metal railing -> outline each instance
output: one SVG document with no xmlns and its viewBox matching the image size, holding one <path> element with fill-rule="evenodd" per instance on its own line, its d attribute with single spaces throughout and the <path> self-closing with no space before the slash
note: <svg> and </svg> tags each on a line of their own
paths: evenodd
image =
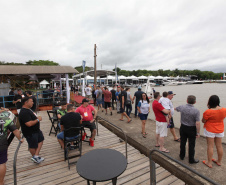
<svg viewBox="0 0 226 185">
<path fill-rule="evenodd" d="M 119 127 L 105 119 L 99 116 L 97 116 L 97 121 L 99 119 L 103 120 L 113 126 L 121 131 L 124 135 L 125 140 L 125 144 L 126 158 L 128 162 L 128 156 L 127 152 L 128 154 L 127 149 L 127 137 L 124 131 Z"/>
<path fill-rule="evenodd" d="M 205 180 L 211 184 L 216 185 L 220 185 L 207 177 L 199 173 L 193 169 L 177 160 L 166 154 L 158 150 L 154 149 L 155 150 L 151 150 L 150 153 L 149 157 L 150 163 L 150 184 L 152 185 L 156 185 L 156 175 L 155 160 L 153 158 L 153 154 L 156 152 L 160 154 L 177 164 L 181 166 L 189 171 Z M 171 166 L 170 164 L 168 168 L 164 167 L 163 168 L 169 171 L 171 171 L 173 164 Z M 192 184 L 191 182 L 187 182 L 185 183 Z M 178 168 L 179 172 L 180 171 L 182 170 Z M 181 178 L 179 177 L 178 177 L 179 179 Z"/>
<path fill-rule="evenodd" d="M 13 98 L 11 99 L 13 99 L 14 95 L 9 95 L 5 96 L 0 96 L 0 106 L 3 105 L 1 106 L 6 107 L 6 104 L 9 103 L 13 103 L 13 100 L 8 100 L 9 99 Z M 13 106 L 11 107 L 16 107 L 14 106 Z"/>
<path fill-rule="evenodd" d="M 16 165 L 18 152 L 20 147 L 22 143 L 19 141 L 19 143 L 15 152 L 14 157 L 13 165 L 14 177 L 14 185 L 17 185 L 17 172 Z M 23 136 L 22 137 L 23 139 Z"/>
</svg>

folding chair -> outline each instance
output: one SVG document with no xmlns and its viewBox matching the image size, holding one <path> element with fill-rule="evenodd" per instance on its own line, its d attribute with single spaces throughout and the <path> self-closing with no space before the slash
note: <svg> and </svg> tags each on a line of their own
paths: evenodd
<svg viewBox="0 0 226 185">
<path fill-rule="evenodd" d="M 47 110 L 47 113 L 49 117 L 49 121 L 50 120 L 52 125 L 51 126 L 51 127 L 49 134 L 50 137 L 50 134 L 55 134 L 56 137 L 58 130 L 59 132 L 58 122 L 57 113 L 56 115 L 56 110 L 51 111 Z"/>
<path fill-rule="evenodd" d="M 64 132 L 64 155 L 65 161 L 68 160 L 68 167 L 70 170 L 70 165 L 73 164 L 77 163 L 77 161 L 75 162 L 71 162 L 70 164 L 69 159 L 71 159 L 76 157 L 80 157 L 82 154 L 82 127 L 72 127 L 68 129 L 65 129 Z M 69 147 L 71 146 L 67 146 L 67 145 L 72 142 L 74 143 L 74 148 L 72 149 L 78 149 L 79 153 L 79 154 L 71 156 L 69 156 L 69 151 L 70 151 Z"/>
</svg>

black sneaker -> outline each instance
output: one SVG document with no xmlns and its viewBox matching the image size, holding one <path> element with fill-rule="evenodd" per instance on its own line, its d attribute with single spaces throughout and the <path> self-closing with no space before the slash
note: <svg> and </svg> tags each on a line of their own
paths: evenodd
<svg viewBox="0 0 226 185">
<path fill-rule="evenodd" d="M 41 162 L 38 157 L 34 157 L 34 155 L 31 159 L 33 162 L 39 164 Z"/>
</svg>

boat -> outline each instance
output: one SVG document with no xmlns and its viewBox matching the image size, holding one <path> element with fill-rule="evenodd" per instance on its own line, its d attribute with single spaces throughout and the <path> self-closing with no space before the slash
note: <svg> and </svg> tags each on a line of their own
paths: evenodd
<svg viewBox="0 0 226 185">
<path fill-rule="evenodd" d="M 226 80 L 216 80 L 216 83 L 226 83 Z"/>
<path fill-rule="evenodd" d="M 187 81 L 187 84 L 203 84 L 204 82 L 205 81 L 195 80 L 190 80 L 192 81 Z"/>
</svg>

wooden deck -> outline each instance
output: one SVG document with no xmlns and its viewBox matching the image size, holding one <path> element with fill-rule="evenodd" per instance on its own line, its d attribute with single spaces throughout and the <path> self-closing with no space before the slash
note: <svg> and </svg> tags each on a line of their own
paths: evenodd
<svg viewBox="0 0 226 185">
<path fill-rule="evenodd" d="M 40 156 L 44 157 L 45 161 L 40 164 L 36 164 L 31 161 L 31 156 L 28 150 L 28 146 L 26 140 L 21 146 L 17 159 L 17 182 L 21 185 L 30 184 L 34 185 L 39 184 L 79 184 L 83 185 L 87 183 L 83 178 L 79 176 L 76 170 L 76 165 L 71 165 L 71 169 L 69 171 L 67 162 L 64 161 L 63 151 L 60 147 L 55 136 L 53 134 L 50 136 L 48 135 L 50 127 L 50 122 L 47 117 L 47 112 L 38 112 L 43 118 L 41 125 L 41 130 L 43 131 L 45 138 L 44 144 L 40 153 Z M 149 159 L 143 155 L 137 150 L 132 147 L 133 146 L 128 145 L 128 163 L 127 170 L 120 176 L 118 178 L 117 184 L 126 184 L 130 185 L 139 184 L 150 184 Z M 96 138 L 94 147 L 90 147 L 87 142 L 83 142 L 83 148 L 82 152 L 83 154 L 91 150 L 99 148 L 109 148 L 114 149 L 121 152 L 121 153 L 125 154 L 125 144 L 120 142 L 118 137 L 99 124 L 99 134 Z M 185 184 L 183 182 L 158 165 L 156 165 L 157 183 L 160 185 L 165 185 L 167 184 L 176 185 Z M 8 150 L 8 155 L 7 170 L 5 180 L 5 185 L 14 184 L 13 171 L 13 159 L 14 153 L 18 144 L 18 142 L 15 138 Z M 111 181 L 105 181 L 107 182 L 96 183 L 99 184 L 111 184 Z"/>
</svg>

